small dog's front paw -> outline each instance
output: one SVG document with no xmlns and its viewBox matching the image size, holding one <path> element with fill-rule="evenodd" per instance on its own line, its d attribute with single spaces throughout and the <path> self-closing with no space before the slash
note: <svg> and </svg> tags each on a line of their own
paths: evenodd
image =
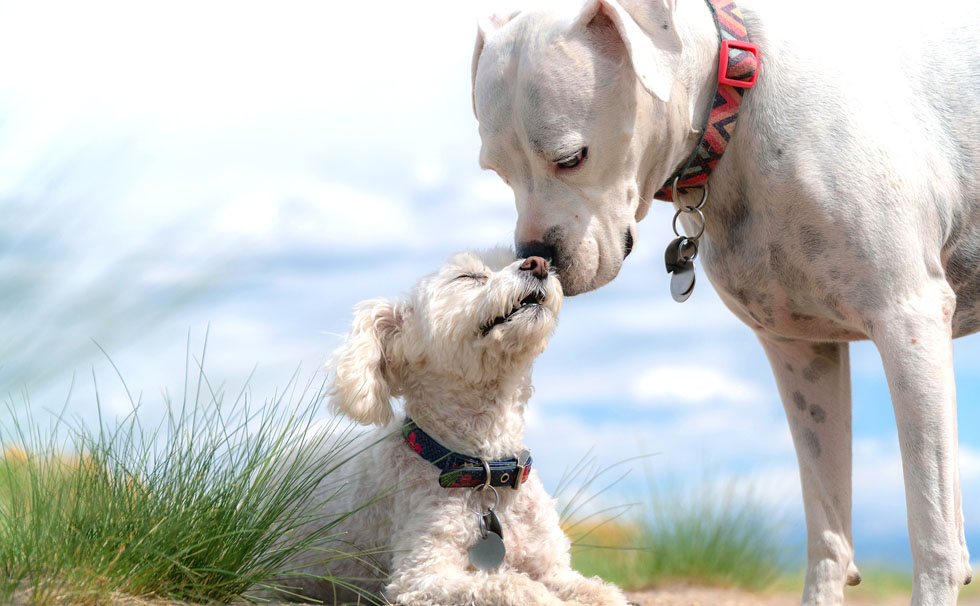
<svg viewBox="0 0 980 606">
<path fill-rule="evenodd" d="M 617 586 L 601 581 L 598 577 L 586 578 L 578 576 L 575 582 L 565 586 L 552 588 L 559 595 L 568 600 L 568 604 L 581 604 L 585 606 L 627 606 L 631 603 Z"/>
</svg>

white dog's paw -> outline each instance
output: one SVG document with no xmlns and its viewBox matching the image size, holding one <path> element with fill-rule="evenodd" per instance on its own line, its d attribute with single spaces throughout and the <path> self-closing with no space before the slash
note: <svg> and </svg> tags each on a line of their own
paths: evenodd
<svg viewBox="0 0 980 606">
<path fill-rule="evenodd" d="M 551 593 L 546 586 L 531 579 L 525 575 L 515 573 L 509 574 L 492 575 L 488 578 L 476 575 L 466 578 L 441 579 L 427 589 L 385 593 L 395 593 L 392 603 L 401 606 L 454 606 L 458 605 L 479 606 L 590 606 L 585 604 L 567 603 Z"/>
<path fill-rule="evenodd" d="M 936 558 L 930 565 L 918 567 L 915 576 L 915 583 L 911 602 L 912 606 L 954 606 L 957 602 L 958 595 L 962 586 L 972 581 L 973 572 L 966 549 L 964 548 L 956 555 Z"/>
<path fill-rule="evenodd" d="M 860 582 L 860 575 L 856 567 L 852 562 L 846 565 L 828 558 L 810 562 L 807 569 L 801 606 L 842 606 L 844 602 L 843 590 L 845 585 L 855 585 Z"/>
<path fill-rule="evenodd" d="M 597 577 L 585 578 L 575 573 L 572 581 L 564 584 L 552 586 L 552 590 L 562 598 L 568 600 L 568 604 L 581 604 L 585 606 L 628 606 L 630 603 L 622 592 L 617 586 L 603 581 Z"/>
</svg>

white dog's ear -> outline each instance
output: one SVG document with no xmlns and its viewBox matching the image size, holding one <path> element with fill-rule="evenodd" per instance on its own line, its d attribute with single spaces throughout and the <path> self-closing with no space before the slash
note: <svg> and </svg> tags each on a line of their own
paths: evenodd
<svg viewBox="0 0 980 606">
<path fill-rule="evenodd" d="M 637 77 L 645 89 L 663 102 L 669 101 L 682 48 L 682 44 L 673 22 L 675 0 L 653 0 L 645 10 L 651 11 L 651 23 L 647 30 L 642 28 L 632 16 L 615 0 L 587 0 L 577 22 L 586 26 L 595 24 L 602 19 L 608 19 L 616 29 L 625 46 Z"/>
<path fill-rule="evenodd" d="M 393 366 L 398 360 L 391 359 L 394 342 L 400 337 L 404 312 L 400 304 L 384 299 L 364 301 L 358 305 L 352 328 L 345 342 L 331 356 L 328 367 L 332 372 L 333 381 L 328 393 L 330 410 L 336 414 L 343 414 L 365 425 L 385 425 L 391 421 L 394 413 L 391 401 L 395 373 Z"/>
<path fill-rule="evenodd" d="M 475 97 L 475 87 L 478 64 L 484 48 L 486 40 L 488 39 L 521 12 L 518 10 L 506 16 L 495 14 L 488 17 L 483 17 L 478 20 L 478 30 L 473 53 L 471 68 L 471 74 L 473 93 L 473 107 L 474 115 L 476 114 Z"/>
</svg>

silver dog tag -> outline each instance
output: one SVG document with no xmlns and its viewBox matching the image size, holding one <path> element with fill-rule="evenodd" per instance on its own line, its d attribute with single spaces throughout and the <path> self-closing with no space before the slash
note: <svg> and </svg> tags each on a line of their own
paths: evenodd
<svg viewBox="0 0 980 606">
<path fill-rule="evenodd" d="M 673 299 L 677 302 L 685 302 L 691 295 L 696 282 L 695 266 L 694 261 L 689 261 L 679 268 L 672 272 L 670 286 L 670 292 Z"/>
<path fill-rule="evenodd" d="M 469 559 L 472 565 L 479 570 L 488 571 L 497 569 L 505 558 L 506 550 L 504 543 L 500 535 L 487 529 L 486 517 L 481 517 L 480 524 L 481 536 L 477 539 L 476 543 L 469 548 L 468 553 Z M 491 510 L 490 514 L 496 521 L 496 517 Z M 499 528 L 499 519 L 496 524 Z"/>
</svg>

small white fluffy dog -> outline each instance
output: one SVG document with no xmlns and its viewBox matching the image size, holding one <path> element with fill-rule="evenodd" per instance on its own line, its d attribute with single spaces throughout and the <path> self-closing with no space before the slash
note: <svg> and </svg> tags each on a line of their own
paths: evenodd
<svg viewBox="0 0 980 606">
<path fill-rule="evenodd" d="M 375 550 L 374 564 L 391 575 L 366 584 L 369 591 L 383 590 L 385 598 L 403 606 L 439 605 L 536 606 L 567 604 L 626 605 L 626 599 L 616 587 L 578 574 L 570 568 L 569 541 L 560 528 L 555 505 L 532 470 L 522 484 L 496 467 L 493 476 L 499 488 L 480 491 L 473 488 L 444 488 L 440 483 L 441 469 L 417 452 L 414 435 L 406 439 L 403 418 L 395 416 L 391 398 L 403 397 L 405 412 L 425 434 L 448 449 L 474 459 L 493 461 L 517 457 L 523 451 L 524 410 L 532 390 L 530 380 L 533 360 L 543 351 L 556 324 L 562 300 L 561 286 L 543 258 L 515 259 L 512 249 L 496 249 L 485 254 L 461 253 L 451 257 L 438 272 L 421 280 L 405 300 L 376 299 L 360 303 L 348 340 L 332 355 L 331 409 L 365 424 L 378 426 L 370 436 L 381 441 L 353 459 L 351 481 L 338 498 L 332 498 L 335 487 L 323 487 L 319 499 L 338 512 L 354 509 L 380 495 L 387 495 L 343 522 L 340 537 L 357 549 Z M 496 508 L 507 553 L 501 565 L 487 572 L 475 569 L 468 552 L 481 538 L 479 511 L 494 503 L 494 491 L 500 496 Z M 300 571 L 342 577 L 366 577 L 369 568 L 353 560 L 323 563 L 323 554 L 309 552 Z M 329 602 L 337 597 L 333 584 L 305 579 L 298 593 Z"/>
</svg>

